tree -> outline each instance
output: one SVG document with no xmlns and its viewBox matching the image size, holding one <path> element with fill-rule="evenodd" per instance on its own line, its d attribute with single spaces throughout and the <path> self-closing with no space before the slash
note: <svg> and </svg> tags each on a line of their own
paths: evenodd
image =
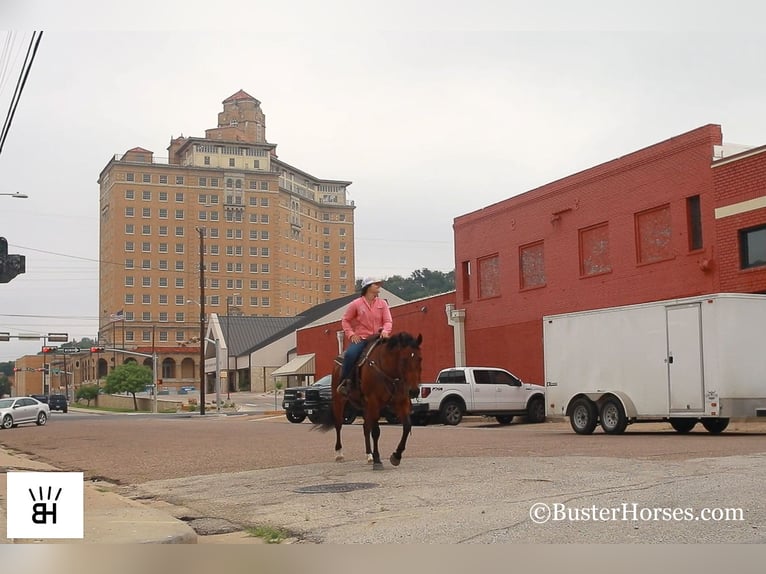
<svg viewBox="0 0 766 574">
<path fill-rule="evenodd" d="M 11 394 L 11 384 L 9 378 L 4 374 L 0 374 L 0 397 Z"/>
<path fill-rule="evenodd" d="M 431 270 L 424 268 L 415 271 L 407 278 L 397 275 L 384 279 L 384 288 L 405 300 L 409 301 L 455 290 L 455 282 L 454 271 L 444 272 Z M 355 284 L 358 292 L 361 288 L 361 279 Z"/>
<path fill-rule="evenodd" d="M 94 384 L 90 384 L 88 385 L 81 385 L 77 390 L 75 395 L 75 399 L 78 400 L 83 399 L 87 401 L 87 405 L 90 406 L 90 402 L 98 396 L 99 392 L 99 386 Z"/>
<path fill-rule="evenodd" d="M 15 361 L 9 361 L 7 362 L 0 362 L 0 373 L 10 377 L 14 371 Z"/>
<path fill-rule="evenodd" d="M 153 380 L 152 370 L 148 367 L 136 363 L 131 361 L 117 367 L 107 376 L 104 388 L 106 393 L 114 393 L 127 392 L 132 394 L 134 402 L 134 409 L 138 411 L 136 393 L 144 391 L 147 385 L 151 385 Z"/>
</svg>

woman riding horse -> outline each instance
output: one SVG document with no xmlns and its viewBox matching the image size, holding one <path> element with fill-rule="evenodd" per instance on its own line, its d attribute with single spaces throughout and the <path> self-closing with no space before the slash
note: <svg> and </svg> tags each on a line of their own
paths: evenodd
<svg viewBox="0 0 766 574">
<path fill-rule="evenodd" d="M 333 373 L 333 419 L 336 432 L 336 461 L 344 461 L 340 436 L 347 404 L 351 401 L 354 406 L 361 407 L 364 415 L 363 431 L 368 462 L 372 462 L 374 471 L 383 468 L 378 449 L 378 442 L 380 434 L 379 421 L 382 409 L 386 407 L 397 416 L 402 425 L 402 435 L 396 450 L 391 455 L 389 460 L 394 467 L 399 465 L 411 428 L 411 398 L 417 396 L 421 375 L 422 356 L 420 348 L 422 336 L 414 337 L 408 333 L 403 332 L 394 335 L 385 340 L 375 341 L 372 348 L 365 357 L 360 373 L 360 383 L 358 391 L 348 395 L 338 392 L 340 369 L 337 364 Z"/>
</svg>

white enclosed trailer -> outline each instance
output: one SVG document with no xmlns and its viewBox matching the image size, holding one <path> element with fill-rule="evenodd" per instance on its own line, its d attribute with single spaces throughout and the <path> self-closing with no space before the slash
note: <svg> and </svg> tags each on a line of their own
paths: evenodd
<svg viewBox="0 0 766 574">
<path fill-rule="evenodd" d="M 576 433 L 591 434 L 599 422 L 606 433 L 620 434 L 630 422 L 668 420 L 677 432 L 688 432 L 700 421 L 710 433 L 722 433 L 732 417 L 766 416 L 766 295 L 746 294 L 713 294 L 702 296 L 548 316 L 543 318 L 546 395 L 546 411 L 549 416 L 568 416 Z"/>
</svg>

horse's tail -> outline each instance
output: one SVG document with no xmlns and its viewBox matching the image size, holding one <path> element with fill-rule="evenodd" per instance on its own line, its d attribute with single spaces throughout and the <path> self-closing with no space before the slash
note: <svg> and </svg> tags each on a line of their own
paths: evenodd
<svg viewBox="0 0 766 574">
<path fill-rule="evenodd" d="M 323 418 L 323 420 L 313 425 L 311 431 L 319 431 L 325 433 L 335 428 L 335 424 L 333 411 L 334 410 L 330 409 Z"/>
</svg>

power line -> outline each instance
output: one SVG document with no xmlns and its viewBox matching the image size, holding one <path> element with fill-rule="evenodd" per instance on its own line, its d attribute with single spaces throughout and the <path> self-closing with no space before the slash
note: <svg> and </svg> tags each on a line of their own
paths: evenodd
<svg viewBox="0 0 766 574">
<path fill-rule="evenodd" d="M 33 35 L 28 48 L 23 67 L 18 80 L 7 116 L 0 137 L 0 152 L 1 154 L 12 122 L 22 93 L 24 88 L 42 36 L 42 32 L 33 33 Z M 35 33 L 37 35 L 35 42 Z"/>
</svg>

